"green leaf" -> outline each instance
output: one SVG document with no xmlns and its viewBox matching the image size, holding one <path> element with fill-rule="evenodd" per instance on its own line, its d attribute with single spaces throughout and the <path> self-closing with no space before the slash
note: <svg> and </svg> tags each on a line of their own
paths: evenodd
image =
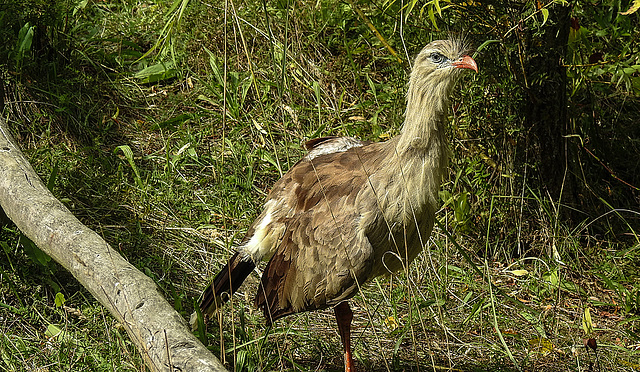
<svg viewBox="0 0 640 372">
<path fill-rule="evenodd" d="M 0 241 L 0 247 L 2 247 L 2 248 L 7 255 L 11 252 L 11 249 L 8 244 L 4 241 Z"/>
<path fill-rule="evenodd" d="M 36 26 L 31 26 L 28 21 L 20 30 L 18 36 L 18 45 L 17 52 L 20 54 L 24 54 L 24 52 L 29 51 L 31 47 L 34 34 L 34 27 Z"/>
<path fill-rule="evenodd" d="M 74 8 L 73 13 L 72 13 L 74 16 L 80 11 L 85 9 L 88 4 L 89 0 L 81 0 Z"/>
<path fill-rule="evenodd" d="M 372 94 L 373 95 L 375 100 L 377 100 L 377 90 L 374 83 L 371 78 L 369 74 L 366 74 L 366 78 Z"/>
<path fill-rule="evenodd" d="M 239 369 L 237 370 L 241 370 L 246 366 L 248 359 L 248 353 L 244 350 L 240 350 L 236 355 L 236 362 L 235 367 Z"/>
<path fill-rule="evenodd" d="M 437 12 L 439 16 L 442 16 L 442 11 L 439 2 L 439 0 L 433 0 L 433 3 Z"/>
<path fill-rule="evenodd" d="M 415 7 L 415 5 L 419 2 L 416 0 L 412 0 L 406 5 L 405 18 L 409 19 L 408 18 L 408 17 L 411 13 Z M 390 2 L 389 1 L 389 5 L 386 7 L 385 11 L 394 3 Z"/>
<path fill-rule="evenodd" d="M 48 263 L 51 261 L 51 257 L 49 256 L 39 248 L 38 248 L 36 244 L 24 235 L 21 235 L 19 239 L 20 243 L 23 247 L 25 254 L 34 262 L 43 266 L 44 267 L 48 267 Z"/>
<path fill-rule="evenodd" d="M 463 325 L 465 324 L 479 313 L 483 306 L 485 302 L 486 298 L 481 298 L 480 300 L 476 302 L 472 308 L 472 309 L 469 314 L 462 323 Z"/>
<path fill-rule="evenodd" d="M 204 322 L 204 318 L 201 311 L 200 306 L 194 302 L 194 313 L 191 315 L 190 322 L 196 334 L 200 341 L 206 344 L 207 340 L 207 337 Z"/>
<path fill-rule="evenodd" d="M 167 17 L 171 16 L 171 12 L 172 13 L 180 6 L 183 1 L 184 0 L 174 0 L 173 4 L 172 5 L 167 12 L 166 11 L 165 17 Z"/>
<path fill-rule="evenodd" d="M 28 21 L 20 30 L 18 34 L 18 40 L 16 45 L 14 58 L 18 66 L 21 65 L 24 58 L 25 53 L 29 51 L 31 47 L 33 39 L 35 26 L 31 26 Z"/>
<path fill-rule="evenodd" d="M 449 274 L 456 273 L 461 275 L 459 276 L 463 276 L 467 274 L 467 272 L 463 269 L 457 266 L 451 265 L 446 265 L 446 268 L 449 272 Z"/>
<path fill-rule="evenodd" d="M 438 194 L 440 199 L 443 203 L 443 207 L 447 206 L 455 201 L 450 191 L 446 190 L 441 190 Z"/>
<path fill-rule="evenodd" d="M 53 324 L 49 324 L 46 331 L 45 332 L 45 336 L 50 337 L 58 337 L 62 338 L 63 336 L 63 330 L 59 327 Z"/>
<path fill-rule="evenodd" d="M 134 77 L 141 80 L 142 83 L 152 83 L 173 78 L 178 75 L 178 71 L 174 65 L 172 61 L 167 63 L 159 63 L 149 66 L 138 72 L 134 74 Z"/>
<path fill-rule="evenodd" d="M 143 188 L 143 183 L 140 176 L 139 172 L 135 164 L 133 156 L 133 153 L 131 149 L 128 145 L 120 145 L 122 146 L 118 146 L 114 149 L 114 153 L 118 152 L 118 150 L 122 151 L 126 159 L 133 170 L 135 175 L 134 177 L 136 182 L 140 188 Z"/>
<path fill-rule="evenodd" d="M 494 43 L 498 43 L 501 41 L 499 40 L 486 40 L 478 47 L 476 49 L 472 57 L 472 58 L 476 58 L 477 54 L 489 45 Z"/>
<path fill-rule="evenodd" d="M 197 100 L 203 101 L 208 103 L 214 106 L 218 105 L 218 102 L 211 98 L 205 96 L 201 94 L 199 96 L 198 94 Z"/>
<path fill-rule="evenodd" d="M 552 270 L 548 272 L 544 274 L 543 273 L 543 278 L 547 281 L 554 287 L 558 287 L 559 283 L 559 280 L 557 270 Z"/>
<path fill-rule="evenodd" d="M 78 346 L 78 342 L 72 336 L 69 332 L 63 329 L 58 326 L 53 324 L 49 324 L 45 332 L 45 336 L 51 338 L 55 338 L 58 342 L 63 343 L 69 342 Z"/>
<path fill-rule="evenodd" d="M 65 302 L 65 295 L 59 292 L 55 294 L 55 300 L 54 300 L 56 308 L 60 308 L 60 307 L 64 306 Z"/>
<path fill-rule="evenodd" d="M 322 108 L 321 107 L 321 89 L 319 84 L 318 81 L 313 81 L 311 85 L 311 87 L 314 92 L 317 104 L 318 109 Z"/>
<path fill-rule="evenodd" d="M 470 205 L 468 201 L 468 192 L 464 192 L 458 195 L 454 203 L 454 216 L 456 220 L 460 225 L 467 221 L 470 211 Z"/>
<path fill-rule="evenodd" d="M 242 92 L 241 93 L 241 98 L 240 105 L 242 105 L 243 104 L 245 100 L 249 90 L 253 83 L 253 79 L 254 78 L 250 77 L 246 79 L 245 79 L 241 85 Z"/>
<path fill-rule="evenodd" d="M 58 173 L 59 169 L 59 164 L 56 162 L 52 170 L 47 182 L 47 189 L 51 192 L 53 192 L 53 190 Z"/>
<path fill-rule="evenodd" d="M 593 332 L 593 325 L 592 320 L 590 314 L 590 310 L 587 306 L 584 311 L 582 319 L 582 327 L 586 335 L 586 336 L 590 336 Z"/>
<path fill-rule="evenodd" d="M 270 163 L 273 166 L 277 169 L 279 168 L 277 161 L 270 152 L 266 151 L 259 151 L 259 156 L 262 161 Z"/>
<path fill-rule="evenodd" d="M 437 22 L 436 21 L 434 12 L 432 6 L 428 7 L 428 14 L 429 18 L 436 29 L 437 30 L 439 30 L 437 26 Z"/>
<path fill-rule="evenodd" d="M 205 50 L 209 56 L 209 62 L 215 77 L 219 85 L 223 86 L 224 82 L 221 70 L 218 66 L 217 59 L 215 55 L 215 54 L 205 47 Z"/>
<path fill-rule="evenodd" d="M 549 10 L 546 8 L 541 8 L 540 10 L 542 14 L 543 18 L 542 26 L 547 22 L 549 15 Z"/>
<path fill-rule="evenodd" d="M 524 311 L 520 312 L 520 314 L 523 318 L 529 322 L 535 329 L 538 334 L 543 337 L 546 337 L 546 333 L 544 328 L 540 323 L 539 319 L 533 315 L 528 312 Z"/>
</svg>

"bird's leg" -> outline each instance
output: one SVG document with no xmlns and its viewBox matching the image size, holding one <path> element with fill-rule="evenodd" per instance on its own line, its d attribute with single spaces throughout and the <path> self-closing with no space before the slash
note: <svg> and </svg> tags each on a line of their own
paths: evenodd
<svg viewBox="0 0 640 372">
<path fill-rule="evenodd" d="M 345 372 L 355 372 L 355 369 L 351 352 L 350 333 L 351 322 L 353 318 L 353 313 L 350 308 L 349 304 L 345 301 L 336 306 L 334 310 L 340 335 L 344 350 Z"/>
</svg>

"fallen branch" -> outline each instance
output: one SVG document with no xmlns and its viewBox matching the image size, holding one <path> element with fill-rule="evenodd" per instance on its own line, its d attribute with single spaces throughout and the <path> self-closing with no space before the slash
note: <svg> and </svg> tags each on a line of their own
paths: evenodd
<svg viewBox="0 0 640 372">
<path fill-rule="evenodd" d="M 96 233 L 84 225 L 59 201 L 47 189 L 17 146 L 10 134 L 4 119 L 0 117 L 0 205 L 10 220 L 43 251 L 64 267 L 122 324 L 142 355 L 148 367 L 153 371 L 228 371 L 191 333 L 185 321 L 162 296 L 154 282 L 128 262 L 115 251 Z"/>
</svg>

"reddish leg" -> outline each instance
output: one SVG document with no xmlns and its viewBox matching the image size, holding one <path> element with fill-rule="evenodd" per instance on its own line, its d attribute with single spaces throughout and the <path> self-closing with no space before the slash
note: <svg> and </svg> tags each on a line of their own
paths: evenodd
<svg viewBox="0 0 640 372">
<path fill-rule="evenodd" d="M 353 314 L 348 303 L 349 302 L 342 302 L 334 308 L 334 310 L 338 326 L 339 334 L 340 334 L 344 350 L 345 372 L 355 372 L 355 369 L 351 351 L 350 338 L 350 332 L 351 322 L 353 318 Z"/>
</svg>

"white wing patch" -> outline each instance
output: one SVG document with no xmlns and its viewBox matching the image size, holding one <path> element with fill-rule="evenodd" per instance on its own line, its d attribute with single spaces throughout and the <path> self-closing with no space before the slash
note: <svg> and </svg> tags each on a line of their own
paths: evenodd
<svg viewBox="0 0 640 372">
<path fill-rule="evenodd" d="M 280 226 L 272 226 L 275 202 L 274 200 L 269 200 L 264 206 L 264 216 L 257 225 L 254 230 L 253 234 L 249 240 L 238 249 L 243 252 L 243 253 L 251 257 L 256 263 L 264 259 L 268 259 L 272 256 L 276 241 L 279 237 L 282 230 Z"/>
<path fill-rule="evenodd" d="M 355 147 L 359 147 L 363 146 L 363 142 L 355 138 L 351 137 L 337 137 L 337 138 L 326 141 L 314 148 L 305 156 L 305 160 L 311 160 L 319 156 L 327 154 L 340 152 L 344 152 L 351 148 Z"/>
</svg>

